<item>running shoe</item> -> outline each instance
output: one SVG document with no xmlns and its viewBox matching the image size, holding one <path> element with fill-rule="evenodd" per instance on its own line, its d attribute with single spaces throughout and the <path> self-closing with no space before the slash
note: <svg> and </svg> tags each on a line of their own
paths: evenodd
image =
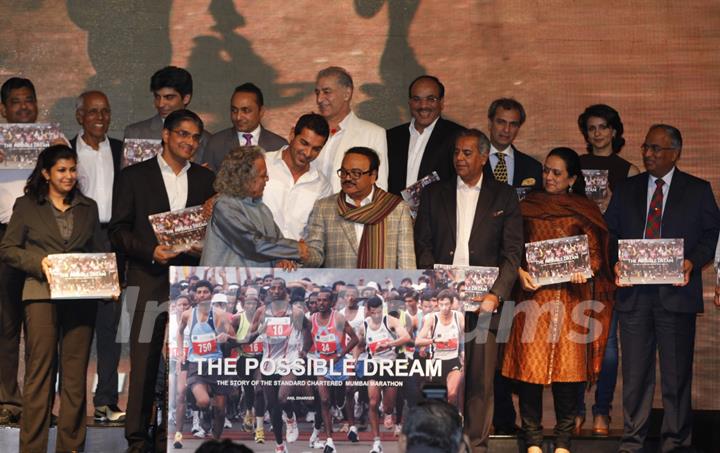
<svg viewBox="0 0 720 453">
<path fill-rule="evenodd" d="M 265 441 L 264 430 L 261 426 L 261 428 L 257 428 L 255 431 L 255 439 L 254 437 L 255 442 L 259 444 L 263 444 Z"/>
<path fill-rule="evenodd" d="M 372 450 L 371 448 L 370 453 L 383 453 L 383 450 L 382 445 L 380 439 L 375 439 L 373 443 Z"/>
<path fill-rule="evenodd" d="M 292 443 L 296 441 L 299 435 L 298 425 L 294 417 L 292 418 L 287 418 L 286 423 L 286 435 L 288 443 Z"/>
<path fill-rule="evenodd" d="M 181 432 L 176 432 L 174 437 L 174 441 L 173 445 L 175 449 L 181 449 L 183 446 L 182 442 L 183 438 L 183 436 Z"/>
<path fill-rule="evenodd" d="M 333 440 L 329 437 L 324 444 L 323 453 L 336 453 L 337 451 L 334 444 Z"/>
<path fill-rule="evenodd" d="M 353 443 L 357 443 L 359 440 L 358 431 L 356 426 L 352 425 L 349 429 L 347 435 L 348 440 L 349 440 Z"/>
</svg>

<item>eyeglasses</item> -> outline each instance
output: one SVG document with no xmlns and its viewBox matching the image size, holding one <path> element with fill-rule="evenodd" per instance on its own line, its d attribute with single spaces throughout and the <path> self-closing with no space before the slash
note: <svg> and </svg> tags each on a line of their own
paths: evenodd
<svg viewBox="0 0 720 453">
<path fill-rule="evenodd" d="M 171 130 L 171 132 L 176 134 L 180 137 L 184 139 L 186 139 L 191 138 L 194 142 L 199 143 L 201 139 L 201 135 L 199 134 L 193 134 L 187 131 L 178 129 L 180 130 Z"/>
<path fill-rule="evenodd" d="M 663 147 L 654 144 L 650 145 L 646 143 L 643 143 L 640 147 L 643 152 L 651 151 L 655 154 L 657 154 L 661 152 L 662 151 L 671 150 L 675 150 L 678 148 L 674 147 Z"/>
<path fill-rule="evenodd" d="M 358 180 L 364 175 L 372 173 L 375 170 L 360 171 L 362 170 L 356 169 L 346 170 L 342 168 L 339 168 L 336 173 L 342 179 L 349 177 L 354 180 Z"/>
<path fill-rule="evenodd" d="M 431 95 L 426 97 L 414 96 L 410 97 L 410 101 L 413 103 L 419 103 L 422 101 L 427 101 L 427 102 L 432 104 L 436 103 L 441 100 L 440 99 L 440 98 L 433 95 Z"/>
</svg>

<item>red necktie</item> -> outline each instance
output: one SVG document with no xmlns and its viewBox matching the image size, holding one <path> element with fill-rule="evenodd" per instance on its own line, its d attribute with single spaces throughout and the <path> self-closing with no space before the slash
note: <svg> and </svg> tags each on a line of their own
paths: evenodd
<svg viewBox="0 0 720 453">
<path fill-rule="evenodd" d="M 655 239 L 660 238 L 663 200 L 663 195 L 662 186 L 664 185 L 664 181 L 658 178 L 655 182 L 657 184 L 651 200 L 646 222 L 645 235 L 645 239 Z"/>
</svg>

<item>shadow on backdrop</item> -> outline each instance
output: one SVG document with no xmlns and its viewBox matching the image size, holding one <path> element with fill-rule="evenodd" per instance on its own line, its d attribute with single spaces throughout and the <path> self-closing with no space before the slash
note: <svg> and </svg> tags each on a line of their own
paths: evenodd
<svg viewBox="0 0 720 453">
<path fill-rule="evenodd" d="M 370 98 L 358 104 L 358 113 L 360 117 L 374 122 L 386 128 L 395 126 L 408 120 L 407 107 L 407 84 L 416 77 L 426 73 L 426 69 L 418 62 L 408 39 L 410 25 L 420 4 L 420 0 L 354 0 L 355 9 L 358 15 L 364 18 L 372 18 L 378 13 L 384 4 L 388 3 L 389 29 L 385 47 L 380 60 L 379 72 L 382 83 L 368 83 L 360 86 L 361 91 Z"/>
<path fill-rule="evenodd" d="M 272 108 L 295 104 L 314 90 L 314 82 L 299 82 L 283 84 L 276 83 L 278 72 L 252 49 L 252 44 L 236 30 L 246 25 L 245 18 L 237 10 L 232 0 L 212 0 L 208 9 L 216 24 L 211 28 L 221 36 L 202 35 L 194 38 L 194 47 L 186 68 L 194 75 L 194 90 L 197 95 L 193 101 L 193 108 L 199 112 L 209 114 L 208 126 L 213 133 L 230 126 L 229 113 L 230 98 L 235 86 L 245 82 L 253 82 L 262 89 L 266 107 Z"/>
<path fill-rule="evenodd" d="M 113 114 L 110 135 L 122 139 L 122 131 L 127 124 L 144 119 L 155 113 L 149 88 L 150 77 L 157 70 L 169 64 L 171 60 L 171 45 L 169 35 L 169 19 L 172 0 L 155 0 L 151 2 L 119 0 L 67 0 L 68 17 L 80 28 L 87 31 L 87 53 L 96 74 L 87 79 L 84 90 L 97 89 L 105 92 L 110 101 Z M 76 97 L 59 99 L 51 110 L 50 118 L 60 122 L 71 131 L 70 139 L 79 128 L 74 117 Z"/>
</svg>

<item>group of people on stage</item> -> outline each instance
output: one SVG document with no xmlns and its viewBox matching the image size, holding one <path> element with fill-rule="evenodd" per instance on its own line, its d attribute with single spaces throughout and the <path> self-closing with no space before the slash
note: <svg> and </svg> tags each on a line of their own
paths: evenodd
<svg viewBox="0 0 720 453">
<path fill-rule="evenodd" d="M 264 414 L 268 411 L 274 437 L 279 451 L 299 439 L 298 417 L 308 413 L 313 425 L 309 446 L 334 452 L 333 427 L 338 420 L 347 422 L 339 429 L 350 442 L 359 442 L 359 425 L 369 423 L 374 451 L 382 451 L 380 424 L 396 436 L 401 432 L 405 404 L 412 408 L 419 400 L 422 383 L 447 383 L 447 401 L 461 411 L 464 321 L 457 282 L 431 279 L 414 290 L 412 278 L 403 278 L 401 286 L 369 284 L 363 287 L 339 281 L 324 285 L 306 278 L 287 282 L 281 277 L 235 278 L 243 284 L 229 284 L 226 275 L 215 276 L 215 268 L 191 268 L 191 274 L 172 283 L 170 329 L 170 368 L 176 371 L 170 381 L 171 424 L 176 428 L 172 446 L 183 449 L 183 429 L 188 408 L 187 397 L 192 398 L 192 435 L 201 439 L 209 432 L 219 439 L 225 427 L 232 428 L 232 420 L 242 420 L 242 429 L 253 432 L 256 443 L 265 443 Z M 217 365 L 225 371 L 208 372 L 208 363 L 232 361 L 234 373 L 228 374 L 225 365 Z M 212 419 L 204 414 L 210 405 L 212 399 Z M 204 270 L 205 274 L 201 280 L 194 272 Z M 426 366 L 428 361 L 438 361 L 437 365 Z"/>
<path fill-rule="evenodd" d="M 512 98 L 498 98 L 488 108 L 487 134 L 442 118 L 446 89 L 437 77 L 422 74 L 407 86 L 411 121 L 387 130 L 359 117 L 350 109 L 355 85 L 348 71 L 333 65 L 317 73 L 315 92 L 316 112 L 300 116 L 286 140 L 261 126 L 265 112 L 261 90 L 251 82 L 239 85 L 230 96 L 230 128 L 210 135 L 200 117 L 188 108 L 193 96 L 192 77 L 185 69 L 169 66 L 154 73 L 149 84 L 158 114 L 125 128 L 125 138 L 162 139 L 162 150 L 157 156 L 121 170 L 122 142 L 107 136 L 111 119 L 110 100 L 100 91 L 89 91 L 78 96 L 76 114 L 80 130 L 72 140 L 59 139 L 41 153 L 33 170 L 0 170 L 0 313 L 2 317 L 1 356 L 11 365 L 0 367 L 0 423 L 21 422 L 21 451 L 44 451 L 47 446 L 56 369 L 61 368 L 57 450 L 78 451 L 85 440 L 85 376 L 94 331 L 98 341 L 98 385 L 94 400 L 97 421 L 124 421 L 129 452 L 165 451 L 166 424 L 160 423 L 153 440 L 148 434 L 155 412 L 155 388 L 169 313 L 159 302 L 169 300 L 169 266 L 311 267 L 427 269 L 439 264 L 497 267 L 500 271 L 489 292 L 476 301 L 480 309 L 460 319 L 465 331 L 484 330 L 485 334 L 463 345 L 464 388 L 463 420 L 473 451 L 485 451 L 492 425 L 497 433 L 515 429 L 516 416 L 511 397 L 513 389 L 519 394 L 521 429 L 531 453 L 541 451 L 542 386 L 552 385 L 556 416 L 556 452 L 569 451 L 571 434 L 583 426 L 585 383 L 597 383 L 593 433 L 607 435 L 618 360 L 618 329 L 623 352 L 623 451 L 640 451 L 646 438 L 655 380 L 655 350 L 659 351 L 664 411 L 662 451 L 690 446 L 691 438 L 691 385 L 696 314 L 703 311 L 701 269 L 713 260 L 720 227 L 720 215 L 710 184 L 677 168 L 684 144 L 679 129 L 667 124 L 651 124 L 641 147 L 644 171 L 619 156 L 625 142 L 619 112 L 604 104 L 590 105 L 577 120 L 588 147 L 585 155 L 565 147 L 552 148 L 541 163 L 513 146 L 527 116 L 523 106 Z M 48 289 L 48 253 L 115 251 L 125 286 L 139 288 L 131 313 L 129 394 L 127 412 L 117 406 L 117 368 L 121 345 L 115 341 L 121 306 L 114 301 L 51 301 Z M 676 285 L 619 285 L 618 239 L 680 238 L 684 240 L 683 283 Z M 534 281 L 524 259 L 524 243 L 587 234 L 593 278 L 575 273 L 570 282 L 543 286 Z M 147 216 L 201 205 L 211 213 L 203 245 L 183 253 L 158 243 Z M 10 123 L 35 123 L 39 111 L 33 82 L 13 76 L 2 85 L 0 113 Z M 220 327 L 228 338 L 238 330 L 226 316 L 201 304 L 178 324 L 201 330 L 200 337 Z M 514 317 L 508 344 L 500 348 L 496 337 L 503 306 L 510 301 L 534 300 L 536 308 Z M 608 169 L 609 191 L 599 205 L 586 198 L 582 169 Z M 212 384 L 196 377 L 188 366 L 186 383 L 197 405 L 221 404 L 222 396 L 207 391 Z M 399 192 L 435 171 L 441 180 L 423 189 L 415 220 Z M 600 301 L 603 309 L 589 314 L 589 325 L 579 331 L 564 321 L 586 300 Z M 21 325 L 25 326 L 27 363 L 22 398 L 15 376 Z M 254 333 L 263 319 L 288 317 L 288 306 L 260 306 L 248 329 Z M 372 316 L 376 303 L 369 299 L 364 310 L 373 320 L 364 327 L 384 336 L 389 327 Z M 308 330 L 327 320 L 323 313 L 301 325 Z M 189 351 L 188 364 L 196 363 L 207 345 Z M 278 344 L 265 338 L 263 354 L 275 351 Z M 441 307 L 436 323 L 453 321 Z M 516 188 L 531 188 L 520 203 Z M 275 432 L 279 453 L 287 446 Z M 528 329 L 536 329 L 535 339 L 526 340 Z M 269 409 L 276 395 L 264 395 Z M 282 415 L 273 412 L 273 429 Z"/>
</svg>

